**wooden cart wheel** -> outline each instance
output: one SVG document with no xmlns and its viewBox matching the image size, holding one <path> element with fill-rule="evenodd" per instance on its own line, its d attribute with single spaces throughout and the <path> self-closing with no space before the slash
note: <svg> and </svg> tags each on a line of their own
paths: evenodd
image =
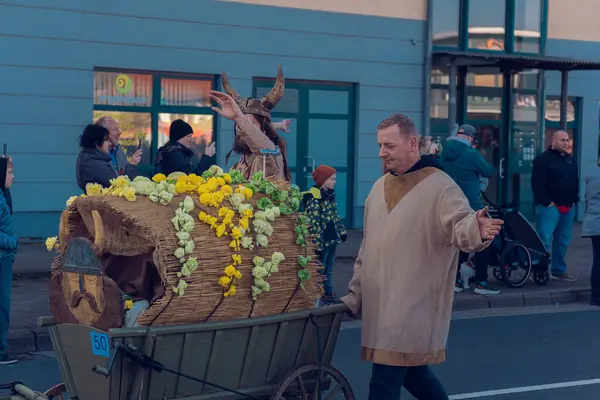
<svg viewBox="0 0 600 400">
<path fill-rule="evenodd" d="M 56 385 L 53 387 L 44 392 L 44 395 L 50 399 L 48 400 L 68 400 L 66 388 L 63 382 L 60 384 Z"/>
<path fill-rule="evenodd" d="M 351 400 L 355 399 L 352 389 L 347 379 L 336 369 L 328 365 L 321 365 L 321 377 L 314 382 L 319 369 L 319 364 L 310 364 L 301 367 L 289 373 L 281 382 L 276 392 L 271 398 L 271 400 L 290 400 L 294 399 L 309 400 L 318 400 L 317 392 L 321 391 L 321 400 L 332 400 L 340 398 Z M 306 382 L 313 381 L 309 387 Z"/>
</svg>

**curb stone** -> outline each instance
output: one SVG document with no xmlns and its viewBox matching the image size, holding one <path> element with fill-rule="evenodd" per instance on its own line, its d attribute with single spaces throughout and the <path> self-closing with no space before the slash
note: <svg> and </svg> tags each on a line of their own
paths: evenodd
<svg viewBox="0 0 600 400">
<path fill-rule="evenodd" d="M 18 330 L 11 330 L 8 334 L 8 341 L 10 352 L 11 354 L 16 355 L 26 353 L 44 351 L 53 350 L 48 331 L 40 329 L 35 330 L 23 329 Z"/>
</svg>

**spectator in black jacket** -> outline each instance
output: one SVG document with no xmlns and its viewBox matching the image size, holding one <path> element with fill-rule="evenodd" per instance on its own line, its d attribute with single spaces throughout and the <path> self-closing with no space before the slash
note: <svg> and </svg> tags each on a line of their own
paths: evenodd
<svg viewBox="0 0 600 400">
<path fill-rule="evenodd" d="M 110 187 L 110 179 L 116 178 L 117 174 L 112 165 L 112 159 L 109 153 L 110 142 L 108 137 L 110 132 L 105 128 L 96 124 L 88 124 L 80 137 L 80 146 L 81 150 L 77 159 L 76 166 L 76 176 L 78 186 L 85 192 L 87 183 L 97 183 L 105 187 Z"/>
<path fill-rule="evenodd" d="M 548 252 L 552 247 L 551 258 L 551 273 L 553 278 L 568 281 L 577 280 L 567 275 L 567 266 L 565 262 L 565 256 L 572 237 L 572 228 L 576 207 L 579 201 L 579 184 L 577 164 L 572 156 L 567 153 L 570 139 L 568 133 L 561 131 L 557 131 L 553 134 L 551 146 L 534 160 L 531 180 L 531 184 L 534 197 L 536 217 L 536 228 Z"/>
<path fill-rule="evenodd" d="M 200 161 L 195 168 L 192 162 L 192 158 L 194 154 L 192 150 L 194 143 L 192 138 L 193 128 L 183 120 L 179 119 L 172 122 L 169 131 L 169 141 L 159 149 L 155 161 L 155 172 L 167 175 L 174 172 L 182 172 L 186 174 L 194 173 L 200 175 L 211 166 L 211 159 L 215 153 L 215 149 L 214 142 L 206 147 L 206 153 L 200 157 Z"/>
</svg>

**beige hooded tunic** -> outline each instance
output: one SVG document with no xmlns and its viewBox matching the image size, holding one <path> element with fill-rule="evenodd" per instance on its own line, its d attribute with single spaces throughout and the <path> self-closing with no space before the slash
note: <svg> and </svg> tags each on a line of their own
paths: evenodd
<svg viewBox="0 0 600 400">
<path fill-rule="evenodd" d="M 262 172 L 264 166 L 265 177 L 271 180 L 278 181 L 286 181 L 284 169 L 283 158 L 281 154 L 275 156 L 270 154 L 266 155 L 263 162 L 263 155 L 260 150 L 265 150 L 272 151 L 276 150 L 275 144 L 246 116 L 242 123 L 238 124 L 236 133 L 248 146 L 252 153 L 248 155 L 242 155 L 240 161 L 233 166 L 233 169 L 240 170 L 246 179 L 251 179 L 256 172 Z"/>
<path fill-rule="evenodd" d="M 427 167 L 401 176 L 385 175 L 375 183 L 366 201 L 364 221 L 364 237 L 354 268 L 354 274 L 349 286 L 349 294 L 341 299 L 355 315 L 362 315 L 362 342 L 361 357 L 365 360 L 380 364 L 398 366 L 419 366 L 444 362 L 457 269 L 458 249 L 467 252 L 482 250 L 491 243 L 482 241 L 475 214 L 461 190 L 447 174 L 435 168 Z"/>
</svg>

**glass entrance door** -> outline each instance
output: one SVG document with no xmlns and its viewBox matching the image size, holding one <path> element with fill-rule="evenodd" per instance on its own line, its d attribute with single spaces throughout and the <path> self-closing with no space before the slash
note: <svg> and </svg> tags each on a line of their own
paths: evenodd
<svg viewBox="0 0 600 400">
<path fill-rule="evenodd" d="M 501 124 L 478 124 L 474 121 L 470 121 L 476 130 L 476 138 L 474 145 L 488 163 L 494 167 L 494 173 L 489 179 L 488 185 L 484 193 L 486 198 L 492 203 L 499 205 L 503 203 L 503 199 L 502 195 L 504 191 L 502 184 L 504 177 L 505 160 L 501 156 L 500 148 L 501 138 Z"/>
</svg>

